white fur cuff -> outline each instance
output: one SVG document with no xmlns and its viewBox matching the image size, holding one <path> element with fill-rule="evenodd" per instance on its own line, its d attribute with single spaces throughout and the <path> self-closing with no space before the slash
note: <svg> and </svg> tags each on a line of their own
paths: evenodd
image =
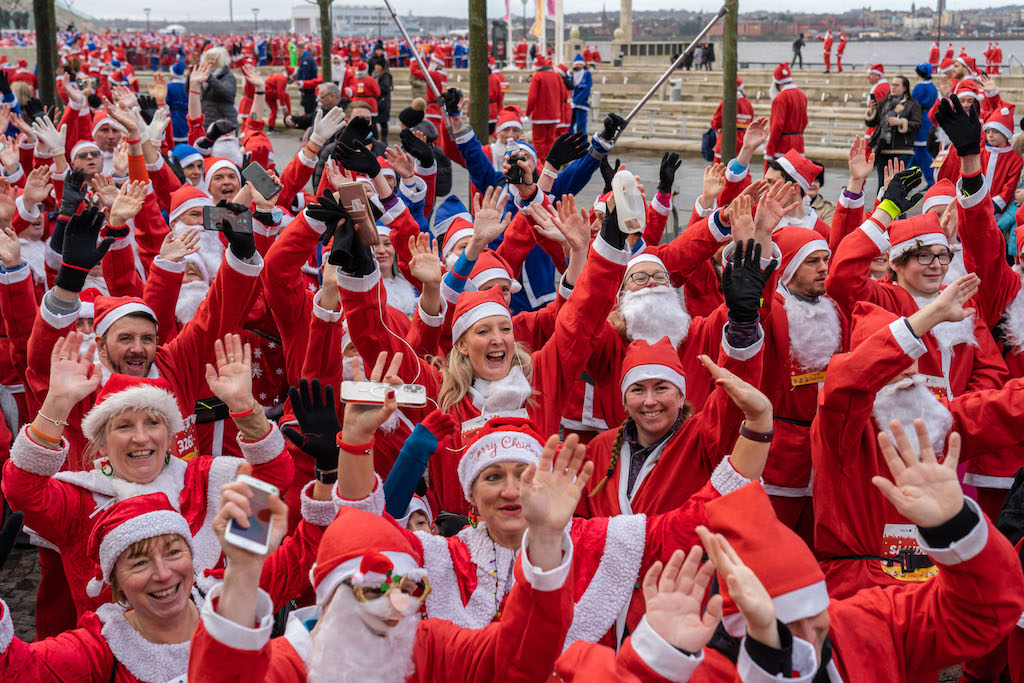
<svg viewBox="0 0 1024 683">
<path fill-rule="evenodd" d="M 562 531 L 561 548 L 563 552 L 562 560 L 558 567 L 548 570 L 542 570 L 534 566 L 530 561 L 528 556 L 529 540 L 529 529 L 524 534 L 522 542 L 521 567 L 524 577 L 533 589 L 542 592 L 549 592 L 558 590 L 564 585 L 572 567 L 573 543 L 567 531 Z"/>
<path fill-rule="evenodd" d="M 340 321 L 343 314 L 342 310 L 334 311 L 327 309 L 320 305 L 322 289 L 315 294 L 313 301 L 313 312 L 315 317 L 327 323 L 336 323 Z"/>
<path fill-rule="evenodd" d="M 264 438 L 255 442 L 246 442 L 239 433 L 237 440 L 245 460 L 254 465 L 266 464 L 285 453 L 285 442 L 277 424 L 271 423 L 271 430 Z"/>
<path fill-rule="evenodd" d="M 381 273 L 378 265 L 375 264 L 374 271 L 365 276 L 353 276 L 346 273 L 338 267 L 337 276 L 338 286 L 350 291 L 366 293 L 371 291 L 381 280 Z"/>
<path fill-rule="evenodd" d="M 332 501 L 338 511 L 343 506 L 350 507 L 369 512 L 373 514 L 382 515 L 385 509 L 385 498 L 383 490 L 382 480 L 379 475 L 375 474 L 376 484 L 374 489 L 367 497 L 357 501 L 353 501 L 341 498 L 338 493 L 337 484 L 332 488 Z"/>
<path fill-rule="evenodd" d="M 425 312 L 417 302 L 416 311 L 418 316 L 423 323 L 429 327 L 436 328 L 441 326 L 445 320 L 448 307 L 448 301 L 442 296 L 440 302 L 441 303 L 440 310 L 437 315 L 430 315 Z"/>
<path fill-rule="evenodd" d="M 6 652 L 12 641 L 14 633 L 13 628 L 13 623 L 10 616 L 10 612 L 8 607 L 4 601 L 0 599 L 0 653 Z"/>
<path fill-rule="evenodd" d="M 311 524 L 321 527 L 326 527 L 333 521 L 337 514 L 338 510 L 333 500 L 322 501 L 313 499 L 310 495 L 315 482 L 311 482 L 301 489 L 300 498 L 300 507 L 302 518 Z"/>
<path fill-rule="evenodd" d="M 273 624 L 273 605 L 269 595 L 259 588 L 256 616 L 258 623 L 256 628 L 245 627 L 227 619 L 216 613 L 213 607 L 214 600 L 222 593 L 223 584 L 218 584 L 209 593 L 202 609 L 201 618 L 208 633 L 218 642 L 233 649 L 256 652 L 260 650 L 269 642 Z"/>
<path fill-rule="evenodd" d="M 187 263 L 184 259 L 177 261 L 171 261 L 158 256 L 152 261 L 152 266 L 161 268 L 161 269 L 170 273 L 181 274 L 185 272 Z M 124 241 L 127 245 L 130 245 L 130 241 L 126 238 Z"/>
<path fill-rule="evenodd" d="M 594 252 L 610 262 L 619 265 L 626 265 L 631 257 L 632 253 L 628 246 L 624 249 L 617 249 L 610 245 L 600 234 L 593 240 L 592 247 Z"/>
<path fill-rule="evenodd" d="M 630 641 L 634 650 L 645 663 L 658 674 L 669 681 L 678 682 L 684 682 L 689 680 L 693 673 L 704 659 L 704 653 L 703 648 L 697 655 L 687 655 L 670 644 L 651 627 L 644 616 L 630 637 Z"/>
<path fill-rule="evenodd" d="M 769 674 L 754 661 L 748 653 L 744 635 L 736 667 L 742 681 L 752 683 L 767 683 L 782 680 L 794 683 L 810 683 L 816 675 L 818 667 L 816 654 L 813 647 L 808 642 L 798 638 L 793 638 L 792 665 L 793 671 L 791 676 L 783 678 Z"/>
<path fill-rule="evenodd" d="M 233 250 L 229 247 L 224 251 L 225 262 L 234 270 L 242 275 L 254 278 L 259 276 L 263 268 L 263 261 L 262 257 L 258 251 L 254 253 L 249 262 L 243 261 L 233 254 Z"/>
<path fill-rule="evenodd" d="M 21 429 L 11 448 L 10 457 L 13 464 L 23 471 L 43 477 L 51 477 L 60 471 L 66 457 L 68 446 L 67 441 L 62 437 L 60 450 L 53 450 L 37 444 L 27 436 L 27 425 Z"/>
<path fill-rule="evenodd" d="M 26 261 L 22 259 L 20 266 L 15 269 L 0 273 L 0 285 L 12 285 L 23 281 L 30 276 L 31 270 Z"/>
<path fill-rule="evenodd" d="M 752 481 L 736 471 L 731 464 L 729 456 L 727 456 L 717 465 L 711 476 L 710 480 L 714 488 L 723 496 L 736 490 Z"/>
</svg>

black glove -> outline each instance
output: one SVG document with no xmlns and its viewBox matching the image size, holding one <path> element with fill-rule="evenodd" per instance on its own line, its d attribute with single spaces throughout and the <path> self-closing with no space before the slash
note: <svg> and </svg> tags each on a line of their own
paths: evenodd
<svg viewBox="0 0 1024 683">
<path fill-rule="evenodd" d="M 323 244 L 327 244 L 334 235 L 339 225 L 344 224 L 350 221 L 350 216 L 342 205 L 337 201 L 329 190 L 325 189 L 321 196 L 317 198 L 317 202 L 309 205 L 305 210 L 309 217 L 322 222 L 327 226 L 319 241 Z"/>
<path fill-rule="evenodd" d="M 892 178 L 886 188 L 882 200 L 879 204 L 879 208 L 886 211 L 894 219 L 910 210 L 922 200 L 924 193 L 920 192 L 913 195 L 909 194 L 922 182 L 923 174 L 920 168 L 915 166 L 898 173 Z"/>
<path fill-rule="evenodd" d="M 325 483 L 333 483 L 338 465 L 338 455 L 337 436 L 342 431 L 337 415 L 334 388 L 329 384 L 321 391 L 320 379 L 313 378 L 312 383 L 305 379 L 300 379 L 298 388 L 291 386 L 288 391 L 292 409 L 298 422 L 301 432 L 287 426 L 281 430 L 283 435 L 304 453 L 314 459 L 317 473 L 317 478 Z M 334 473 L 334 477 L 321 477 L 319 473 Z"/>
<path fill-rule="evenodd" d="M 155 98 L 149 95 L 140 95 L 137 98 L 140 109 L 140 113 L 147 125 L 152 123 L 153 118 L 158 108 L 157 102 Z"/>
<path fill-rule="evenodd" d="M 434 164 L 434 157 L 431 145 L 417 137 L 411 129 L 406 128 L 401 130 L 399 135 L 402 147 L 405 152 L 414 157 L 421 167 L 428 168 Z"/>
<path fill-rule="evenodd" d="M 349 215 L 343 206 L 339 204 L 328 190 L 324 190 L 317 202 L 306 208 L 307 216 L 323 222 L 328 226 L 320 240 L 325 244 L 333 238 L 331 252 L 328 258 L 328 263 L 339 266 L 347 273 L 360 276 L 373 272 L 375 262 L 369 248 L 358 239 L 357 233 Z"/>
<path fill-rule="evenodd" d="M 14 547 L 18 535 L 22 528 L 24 516 L 22 512 L 12 512 L 0 532 L 0 568 L 1 570 Z"/>
<path fill-rule="evenodd" d="M 459 107 L 463 94 L 462 91 L 456 88 L 450 88 L 441 94 L 441 102 L 449 116 L 456 116 L 460 114 Z"/>
<path fill-rule="evenodd" d="M 235 124 L 231 121 L 227 119 L 220 119 L 210 124 L 207 128 L 205 136 L 210 143 L 214 142 L 222 136 L 235 131 Z"/>
<path fill-rule="evenodd" d="M 571 162 L 586 155 L 589 149 L 588 135 L 582 132 L 578 132 L 574 134 L 564 133 L 556 139 L 548 153 L 546 161 L 551 163 L 556 169 L 560 169 Z"/>
<path fill-rule="evenodd" d="M 102 105 L 102 101 L 100 97 L 95 93 L 90 93 L 86 98 L 89 106 L 93 109 L 99 109 Z"/>
<path fill-rule="evenodd" d="M 237 232 L 232 228 L 230 221 L 225 218 L 222 222 L 222 230 L 233 254 L 241 260 L 251 259 L 256 251 L 254 236 L 250 223 L 250 230 Z M 234 213 L 239 214 L 248 211 L 248 207 L 222 199 L 216 206 L 228 209 Z"/>
<path fill-rule="evenodd" d="M 950 139 L 960 157 L 980 154 L 982 125 L 978 115 L 978 104 L 974 103 L 969 110 L 965 110 L 957 97 L 953 96 L 939 101 L 935 120 Z"/>
<path fill-rule="evenodd" d="M 331 155 L 341 166 L 350 171 L 364 174 L 371 178 L 377 177 L 381 170 L 380 164 L 375 156 L 363 144 L 347 145 L 343 142 L 339 141 Z"/>
<path fill-rule="evenodd" d="M 55 279 L 55 285 L 72 292 L 81 292 L 89 272 L 99 263 L 114 241 L 114 237 L 107 237 L 97 244 L 99 234 L 107 217 L 95 207 L 90 207 L 71 218 L 65 230 L 62 252 L 62 261 Z"/>
<path fill-rule="evenodd" d="M 618 249 L 624 249 L 627 235 L 620 230 L 617 218 L 617 210 L 613 209 L 612 211 L 605 214 L 601 227 L 601 237 L 610 245 Z"/>
<path fill-rule="evenodd" d="M 620 165 L 620 159 L 616 159 L 614 165 L 610 164 L 605 155 L 600 162 L 600 169 L 601 175 L 604 181 L 604 186 L 602 194 L 604 194 L 612 191 L 612 180 Z"/>
<path fill-rule="evenodd" d="M 740 323 L 757 321 L 765 287 L 778 262 L 773 260 L 767 268 L 762 270 L 760 263 L 761 259 L 761 244 L 756 244 L 752 238 L 745 245 L 741 242 L 737 243 L 734 252 L 726 264 L 722 274 L 722 289 L 727 307 L 729 320 Z"/>
<path fill-rule="evenodd" d="M 6 71 L 0 70 L 0 92 L 5 96 L 11 95 L 12 92 L 9 79 Z"/>
<path fill-rule="evenodd" d="M 86 174 L 84 170 L 80 169 L 75 169 L 66 176 L 64 184 L 59 213 L 70 218 L 76 214 L 80 205 L 85 199 L 88 189 L 86 185 Z"/>
<path fill-rule="evenodd" d="M 663 157 L 661 162 L 659 178 L 658 191 L 664 194 L 671 194 L 675 178 L 676 173 L 681 164 L 678 154 L 673 152 L 666 152 Z"/>
<path fill-rule="evenodd" d="M 45 109 L 41 101 L 36 98 L 30 98 L 23 108 L 23 113 L 25 121 L 30 124 L 37 119 L 46 115 Z"/>
<path fill-rule="evenodd" d="M 626 122 L 622 117 L 613 113 L 609 113 L 605 118 L 603 123 L 604 127 L 601 136 L 604 140 L 609 142 L 613 140 L 618 132 L 625 128 Z"/>
</svg>

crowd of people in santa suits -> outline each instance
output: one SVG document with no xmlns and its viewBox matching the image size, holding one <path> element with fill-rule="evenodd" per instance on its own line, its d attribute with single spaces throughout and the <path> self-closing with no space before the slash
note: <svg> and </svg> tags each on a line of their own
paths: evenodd
<svg viewBox="0 0 1024 683">
<path fill-rule="evenodd" d="M 462 93 L 448 86 L 442 63 L 415 66 L 441 93 L 399 113 L 398 145 L 375 138 L 372 103 L 354 96 L 345 104 L 321 82 L 300 152 L 277 159 L 267 132 L 268 82 L 249 62 L 233 67 L 251 88 L 243 119 L 211 118 L 203 107 L 225 49 L 214 45 L 185 74 L 186 142 L 173 144 L 169 85 L 92 87 L 66 53 L 56 112 L 34 102 L 0 108 L 0 128 L 14 131 L 0 151 L 0 412 L 4 522 L 0 538 L 0 566 L 18 539 L 28 538 L 40 556 L 34 643 L 14 637 L 14 616 L 0 600 L 0 679 L 24 681 L 523 681 L 803 681 L 935 680 L 941 669 L 962 664 L 962 681 L 1024 680 L 1024 483 L 1022 453 L 1024 310 L 1019 242 L 1008 261 L 997 218 L 1006 207 L 994 130 L 1012 138 L 1009 104 L 962 72 L 929 114 L 950 146 L 935 184 L 891 153 L 876 195 L 866 187 L 886 149 L 859 136 L 850 146 L 847 182 L 828 221 L 809 205 L 823 168 L 802 155 L 807 105 L 785 64 L 776 69 L 772 116 L 746 120 L 736 158 L 708 166 L 684 232 L 663 240 L 680 160 L 666 153 L 656 178 L 638 178 L 611 153 L 626 121 L 609 113 L 591 135 L 572 113 L 587 58 L 562 77 L 542 54 L 536 61 L 526 114 L 498 101 L 492 136 L 468 127 Z M 468 203 L 438 187 L 441 158 L 469 171 Z M 265 530 L 265 553 L 239 546 L 233 534 L 254 524 Z M 596 202 L 585 207 L 575 197 L 597 173 L 605 185 Z M 255 186 L 241 170 L 257 163 L 276 187 Z M 244 474 L 274 488 L 260 509 Z M 339 400 L 367 386 L 377 398 Z M 765 156 L 763 175 L 750 169 L 756 153 Z M 370 211 L 346 199 L 364 192 Z"/>
</svg>

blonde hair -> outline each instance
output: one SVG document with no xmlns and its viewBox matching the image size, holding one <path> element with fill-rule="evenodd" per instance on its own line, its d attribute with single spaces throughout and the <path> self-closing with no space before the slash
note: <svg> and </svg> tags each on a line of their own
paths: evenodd
<svg viewBox="0 0 1024 683">
<path fill-rule="evenodd" d="M 453 345 L 446 365 L 440 367 L 442 378 L 442 383 L 438 394 L 439 406 L 442 411 L 447 411 L 464 399 L 468 394 L 474 380 L 475 374 L 469 357 Z M 531 356 L 525 345 L 516 341 L 514 350 L 513 363 L 520 366 L 527 381 L 532 382 L 533 369 Z M 435 358 L 435 365 L 439 365 Z"/>
<path fill-rule="evenodd" d="M 15 81 L 9 84 L 12 91 L 15 95 L 20 106 L 24 107 L 33 96 L 33 91 L 31 86 L 27 83 L 23 81 Z"/>
<path fill-rule="evenodd" d="M 227 51 L 224 47 L 212 47 L 202 53 L 201 60 L 210 63 L 215 69 L 228 66 L 230 62 L 230 58 Z"/>
</svg>

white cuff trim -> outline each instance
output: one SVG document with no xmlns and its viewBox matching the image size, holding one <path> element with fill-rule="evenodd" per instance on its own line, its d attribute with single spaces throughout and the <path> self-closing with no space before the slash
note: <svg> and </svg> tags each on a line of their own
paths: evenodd
<svg viewBox="0 0 1024 683">
<path fill-rule="evenodd" d="M 39 307 L 39 313 L 43 320 L 52 327 L 57 330 L 63 330 L 73 325 L 78 320 L 80 304 L 78 308 L 74 311 L 69 313 L 63 314 L 56 313 L 50 310 L 46 303 L 45 294 L 44 298 Z"/>
<path fill-rule="evenodd" d="M 521 563 L 521 568 L 525 578 L 533 589 L 542 592 L 549 592 L 559 590 L 563 586 L 571 571 L 574 545 L 567 531 L 562 531 L 561 546 L 563 554 L 561 563 L 555 568 L 548 570 L 540 570 L 531 563 L 528 556 L 529 540 L 529 528 L 524 533 L 522 542 Z"/>
<path fill-rule="evenodd" d="M 859 228 L 875 245 L 881 254 L 889 250 L 891 245 L 885 233 L 882 232 L 874 222 L 870 220 L 866 220 Z"/>
<path fill-rule="evenodd" d="M 14 632 L 13 627 L 13 623 L 10 616 L 10 611 L 6 603 L 0 599 L 0 612 L 3 612 L 0 616 L 0 653 L 6 652 L 13 640 Z"/>
<path fill-rule="evenodd" d="M 338 311 L 332 311 L 327 309 L 320 305 L 322 290 L 320 290 L 314 295 L 313 304 L 313 312 L 316 318 L 328 323 L 336 323 L 340 321 L 343 315 L 343 311 L 339 309 Z"/>
<path fill-rule="evenodd" d="M 1014 477 L 1010 476 L 997 476 L 978 474 L 967 471 L 963 477 L 963 483 L 977 488 L 1010 489 L 1014 481 Z"/>
<path fill-rule="evenodd" d="M 31 269 L 23 258 L 20 267 L 16 270 L 0 273 L 0 285 L 11 285 L 19 283 L 23 281 L 29 277 L 31 273 Z"/>
<path fill-rule="evenodd" d="M 160 170 L 164 165 L 164 160 L 162 156 L 158 156 L 157 161 L 152 163 L 153 164 L 147 163 L 146 166 L 147 170 L 154 172 Z"/>
<path fill-rule="evenodd" d="M 387 226 L 388 226 L 404 212 L 409 211 L 403 201 L 397 201 L 394 206 L 383 214 L 380 219 L 380 222 Z"/>
<path fill-rule="evenodd" d="M 743 167 L 743 171 L 737 174 L 732 171 L 732 160 L 726 166 L 725 178 L 728 183 L 736 183 L 742 180 L 748 176 L 750 171 L 750 166 L 748 165 Z M 765 155 L 767 159 L 769 155 Z"/>
<path fill-rule="evenodd" d="M 840 193 L 839 203 L 843 208 L 853 209 L 862 208 L 865 203 L 865 196 L 863 191 L 858 199 L 852 199 L 848 198 L 844 191 Z"/>
<path fill-rule="evenodd" d="M 216 613 L 213 607 L 214 599 L 219 597 L 223 588 L 223 582 L 211 589 L 203 606 L 201 617 L 207 632 L 218 642 L 232 649 L 256 652 L 260 650 L 269 642 L 273 624 L 273 604 L 269 595 L 260 588 L 257 604 L 256 616 L 259 623 L 255 628 L 242 626 Z"/>
<path fill-rule="evenodd" d="M 127 237 L 115 238 L 114 242 L 111 244 L 110 251 L 116 251 L 131 247 L 131 240 Z M 164 260 L 159 257 L 154 258 L 154 263 L 158 260 Z M 168 263 L 167 260 L 163 262 Z"/>
<path fill-rule="evenodd" d="M 749 636 L 744 636 L 740 646 L 740 651 L 736 666 L 740 679 L 746 683 L 765 683 L 783 680 L 789 683 L 810 683 L 817 674 L 818 667 L 816 654 L 812 645 L 806 641 L 793 637 L 792 665 L 793 671 L 791 676 L 778 676 L 770 675 L 753 660 L 748 653 L 745 640 Z"/>
<path fill-rule="evenodd" d="M 375 514 L 382 515 L 385 509 L 385 498 L 383 490 L 383 484 L 379 475 L 375 474 L 376 483 L 373 491 L 366 497 L 360 500 L 352 501 L 340 497 L 338 493 L 337 484 L 332 488 L 332 501 L 338 511 L 344 506 L 354 508 Z"/>
<path fill-rule="evenodd" d="M 732 238 L 731 228 L 727 231 L 719 221 L 720 209 L 716 209 L 708 219 L 707 225 L 710 233 L 718 242 L 724 242 Z"/>
<path fill-rule="evenodd" d="M 729 357 L 741 361 L 746 361 L 756 356 L 763 348 L 765 335 L 763 327 L 758 323 L 759 339 L 748 347 L 738 349 L 731 346 L 728 342 L 726 332 L 723 326 L 722 337 L 722 348 Z"/>
<path fill-rule="evenodd" d="M 710 480 L 714 488 L 723 496 L 742 487 L 752 481 L 736 471 L 731 464 L 730 459 L 727 455 L 716 467 L 712 474 Z"/>
<path fill-rule="evenodd" d="M 242 275 L 255 278 L 259 276 L 263 268 L 263 260 L 258 251 L 254 252 L 250 263 L 243 261 L 233 254 L 230 245 L 225 251 L 225 262 L 234 270 Z"/>
<path fill-rule="evenodd" d="M 303 216 L 308 226 L 318 235 L 323 235 L 326 229 L 326 223 L 310 217 L 307 210 L 303 210 Z"/>
<path fill-rule="evenodd" d="M 687 682 L 704 659 L 704 653 L 703 649 L 696 655 L 687 655 L 669 643 L 651 627 L 644 616 L 630 637 L 630 641 L 634 650 L 647 665 L 663 678 L 680 683 Z"/>
<path fill-rule="evenodd" d="M 656 194 L 649 205 L 661 216 L 668 216 L 672 208 L 670 204 L 666 205 L 659 200 L 658 194 Z M 697 206 L 697 202 L 695 200 L 695 207 Z"/>
<path fill-rule="evenodd" d="M 152 263 L 154 267 L 158 267 L 161 269 L 170 273 L 181 274 L 185 272 L 187 263 L 183 260 L 177 261 L 173 261 L 157 256 Z M 125 243 L 130 245 L 129 239 L 123 239 Z"/>
<path fill-rule="evenodd" d="M 592 243 L 593 250 L 606 260 L 612 263 L 623 266 L 627 265 L 629 260 L 632 255 L 631 250 L 627 247 L 623 249 L 616 249 L 605 240 L 599 233 Z"/>
<path fill-rule="evenodd" d="M 986 518 L 979 505 L 973 500 L 965 496 L 964 499 L 967 505 L 973 509 L 979 519 L 974 528 L 964 537 L 945 548 L 934 548 L 928 545 L 920 534 L 920 530 L 916 526 L 914 532 L 919 545 L 936 564 L 943 565 L 953 565 L 968 561 L 976 556 L 984 549 L 988 541 L 989 527 Z"/>
<path fill-rule="evenodd" d="M 348 275 L 338 267 L 337 278 L 338 286 L 350 291 L 365 293 L 371 291 L 376 284 L 380 283 L 381 275 L 379 265 L 375 264 L 374 271 L 367 275 L 361 277 Z"/>
<path fill-rule="evenodd" d="M 984 182 L 979 190 L 971 195 L 965 196 L 963 189 L 963 178 L 961 177 L 956 184 L 956 194 L 958 202 L 962 208 L 967 209 L 976 206 L 986 199 L 989 195 L 989 181 Z"/>
<path fill-rule="evenodd" d="M 300 491 L 300 507 L 302 518 L 309 523 L 319 527 L 326 527 L 333 521 L 337 514 L 338 510 L 333 500 L 322 501 L 313 499 L 309 494 L 316 482 L 310 482 Z"/>
<path fill-rule="evenodd" d="M 21 429 L 10 450 L 10 458 L 14 465 L 23 471 L 43 477 L 51 477 L 60 471 L 66 457 L 68 446 L 66 440 L 62 439 L 60 450 L 53 450 L 37 444 L 27 436 L 27 425 Z"/>
<path fill-rule="evenodd" d="M 712 202 L 712 206 L 708 208 L 703 207 L 700 203 L 700 195 L 694 201 L 693 212 L 702 219 L 707 218 L 717 207 L 717 199 Z"/>
<path fill-rule="evenodd" d="M 414 173 L 421 178 L 425 176 L 435 175 L 437 172 L 437 164 L 435 163 L 428 167 L 422 167 L 418 161 L 414 161 Z"/>
<path fill-rule="evenodd" d="M 19 162 L 19 165 L 15 172 L 9 175 L 7 175 L 5 171 L 4 176 L 10 183 L 14 184 L 21 180 L 21 179 L 25 174 L 23 166 Z"/>
<path fill-rule="evenodd" d="M 15 201 L 16 207 L 22 219 L 29 223 L 33 223 L 39 220 L 41 216 L 41 212 L 40 205 L 30 208 L 25 205 L 24 200 L 24 196 L 20 194 Z M 13 177 L 12 178 L 8 178 L 12 183 L 17 181 Z"/>
<path fill-rule="evenodd" d="M 285 453 L 284 439 L 277 424 L 271 423 L 271 429 L 267 435 L 260 440 L 255 442 L 244 441 L 240 433 L 237 437 L 237 440 L 245 460 L 254 465 L 266 464 Z"/>
<path fill-rule="evenodd" d="M 308 168 L 315 169 L 317 161 L 316 158 L 311 159 L 307 156 L 306 151 L 307 149 L 305 145 L 296 157 L 302 165 Z"/>
<path fill-rule="evenodd" d="M 457 145 L 461 145 L 465 144 L 471 140 L 475 138 L 475 133 L 471 128 L 467 128 L 466 130 L 459 134 L 455 136 L 455 141 Z"/>
<path fill-rule="evenodd" d="M 398 185 L 400 193 L 400 197 L 405 201 L 413 203 L 417 203 L 425 200 L 427 189 L 426 182 L 418 176 L 414 176 L 412 185 L 405 184 L 404 180 L 400 180 Z"/>
<path fill-rule="evenodd" d="M 927 349 L 925 344 L 918 338 L 913 335 L 907 325 L 906 318 L 900 318 L 889 324 L 889 329 L 895 339 L 905 353 L 912 359 L 916 359 L 925 353 Z"/>
<path fill-rule="evenodd" d="M 440 312 L 436 315 L 427 314 L 418 303 L 416 309 L 417 315 L 423 323 L 429 327 L 434 328 L 440 327 L 444 323 L 448 307 L 448 302 L 444 297 L 440 297 Z"/>
</svg>

